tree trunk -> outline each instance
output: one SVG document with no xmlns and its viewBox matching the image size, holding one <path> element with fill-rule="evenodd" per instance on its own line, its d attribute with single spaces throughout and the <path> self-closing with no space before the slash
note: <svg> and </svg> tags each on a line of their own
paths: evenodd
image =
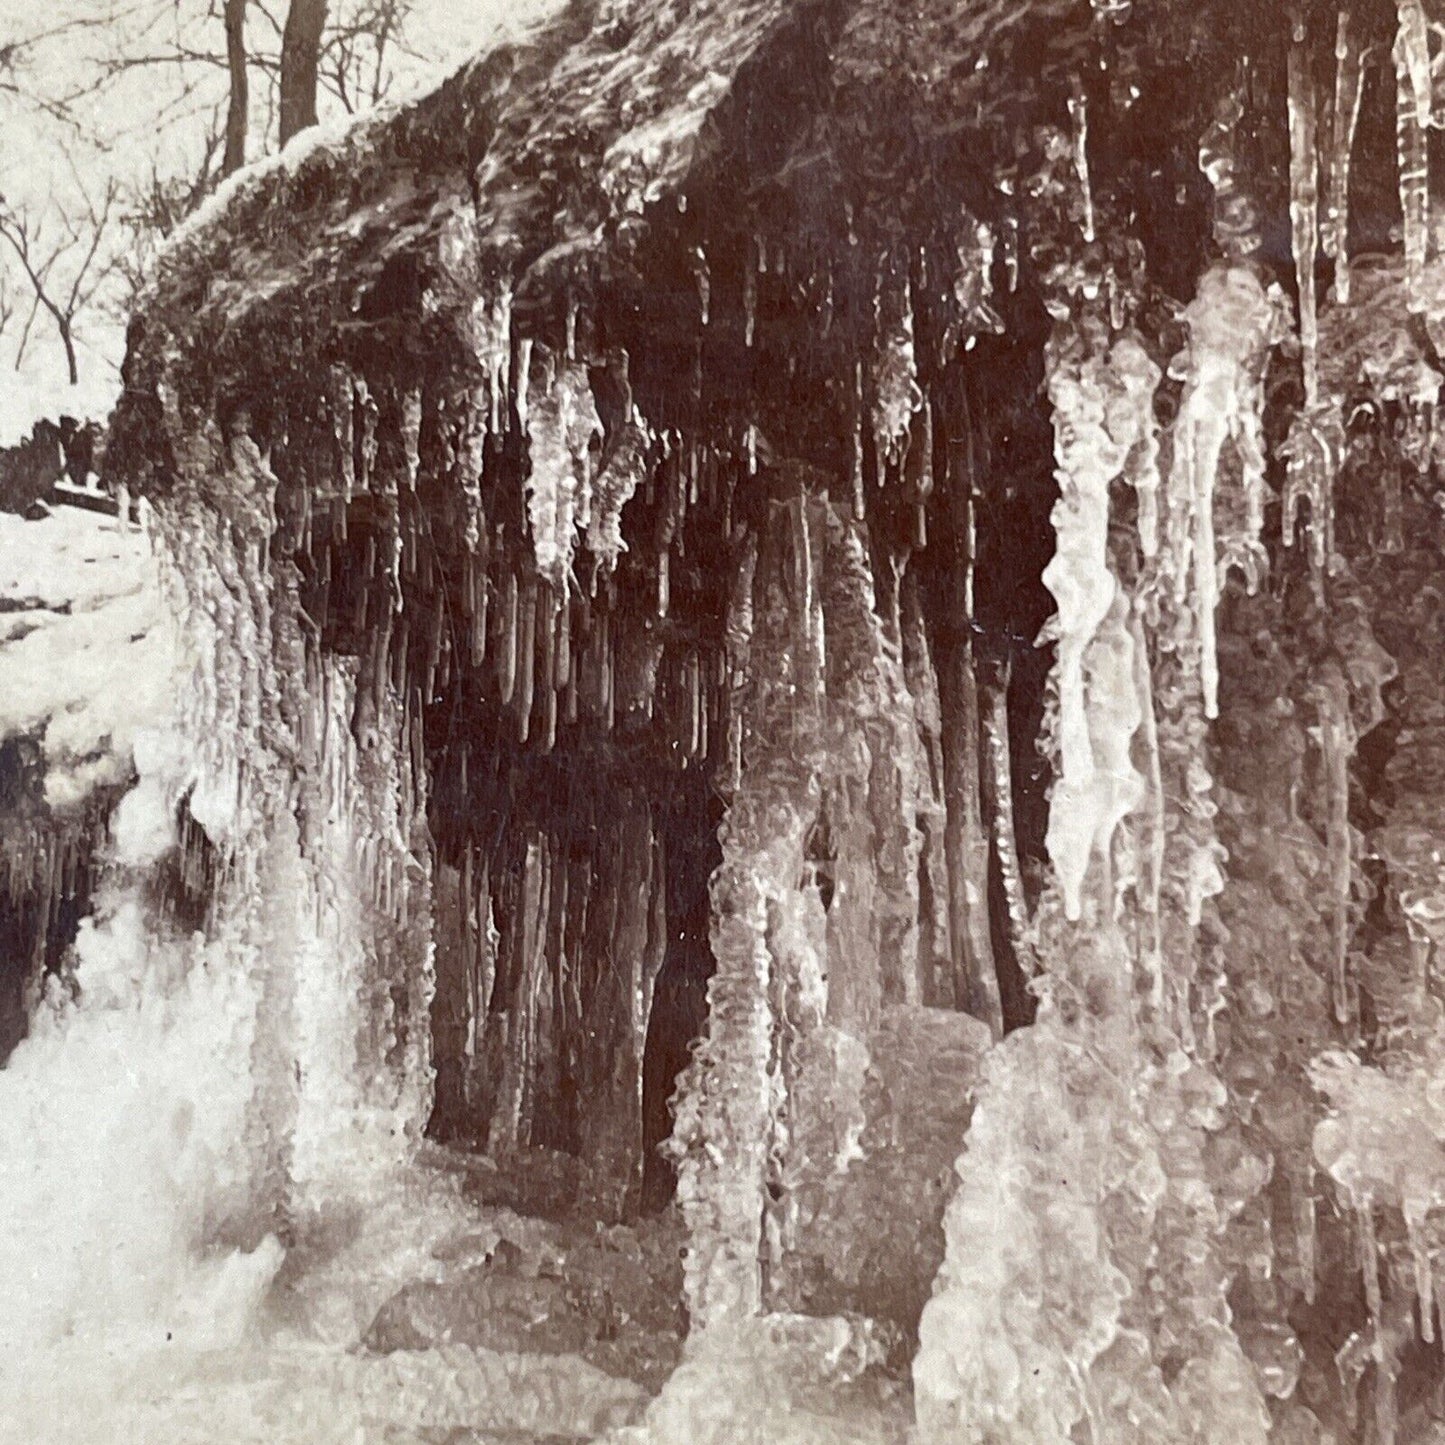
<svg viewBox="0 0 1445 1445">
<path fill-rule="evenodd" d="M 222 174 L 229 175 L 244 165 L 248 118 L 249 96 L 244 27 L 247 0 L 225 0 L 224 13 L 227 62 L 230 86 Z"/>
<path fill-rule="evenodd" d="M 317 94 L 320 46 L 327 10 L 326 0 L 291 0 L 283 33 L 280 85 L 280 142 L 283 146 L 295 135 L 317 122 Z"/>
<path fill-rule="evenodd" d="M 69 385 L 78 385 L 78 364 L 70 320 L 66 317 L 57 318 L 57 326 L 64 350 L 66 359 Z"/>
</svg>

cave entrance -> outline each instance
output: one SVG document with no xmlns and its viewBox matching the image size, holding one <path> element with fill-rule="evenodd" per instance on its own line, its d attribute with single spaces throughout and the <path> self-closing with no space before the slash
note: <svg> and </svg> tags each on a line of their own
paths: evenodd
<svg viewBox="0 0 1445 1445">
<path fill-rule="evenodd" d="M 565 1202 L 602 1218 L 620 1219 L 663 1208 L 672 1198 L 676 1177 L 657 1149 L 672 1131 L 669 1100 L 706 1021 L 706 991 L 711 972 L 708 885 L 720 857 L 717 834 L 723 810 L 704 765 L 664 769 L 651 760 L 647 727 L 605 738 L 583 734 L 549 751 L 526 747 L 463 687 L 430 720 L 443 740 L 431 758 L 431 825 L 437 853 L 434 906 L 437 985 L 432 1018 L 436 1084 L 433 1137 L 505 1160 L 510 1202 L 541 1209 Z M 545 1176 L 544 1198 L 527 1197 L 527 1180 Z"/>
</svg>

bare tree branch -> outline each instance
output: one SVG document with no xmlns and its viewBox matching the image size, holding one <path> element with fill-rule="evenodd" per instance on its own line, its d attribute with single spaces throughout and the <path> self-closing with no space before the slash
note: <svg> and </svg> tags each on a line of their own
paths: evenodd
<svg viewBox="0 0 1445 1445">
<path fill-rule="evenodd" d="M 42 308 L 52 319 L 65 354 L 69 383 L 76 384 L 79 379 L 74 327 L 78 314 L 87 307 L 113 267 L 102 254 L 102 243 L 106 240 L 119 190 L 111 179 L 99 204 L 87 197 L 84 219 L 66 218 L 62 224 L 63 236 L 51 246 L 45 242 L 43 220 L 34 220 L 0 196 L 0 240 L 6 243 L 29 283 L 34 300 L 22 337 L 17 365 L 22 357 L 36 316 Z M 63 259 L 77 256 L 78 260 L 68 267 L 69 281 L 51 279 Z"/>
</svg>

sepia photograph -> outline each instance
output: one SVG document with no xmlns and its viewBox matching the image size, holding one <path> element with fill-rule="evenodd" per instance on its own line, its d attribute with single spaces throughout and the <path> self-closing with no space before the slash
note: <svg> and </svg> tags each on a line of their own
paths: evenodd
<svg viewBox="0 0 1445 1445">
<path fill-rule="evenodd" d="M 1445 724 L 1445 0 L 0 0 L 0 1445 L 1445 1445 Z"/>
</svg>

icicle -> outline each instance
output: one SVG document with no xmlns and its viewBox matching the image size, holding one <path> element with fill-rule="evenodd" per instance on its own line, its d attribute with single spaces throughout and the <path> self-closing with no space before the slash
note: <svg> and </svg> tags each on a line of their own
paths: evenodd
<svg viewBox="0 0 1445 1445">
<path fill-rule="evenodd" d="M 689 760 L 696 760 L 702 753 L 704 741 L 704 702 L 700 660 L 697 652 L 690 652 L 687 661 L 688 708 L 690 723 L 690 737 L 688 747 Z"/>
<path fill-rule="evenodd" d="M 873 362 L 873 427 L 876 453 L 880 470 L 886 461 L 898 459 L 909 433 L 913 416 L 922 404 L 923 396 L 917 377 L 911 285 L 906 277 L 895 283 L 890 275 L 889 284 L 880 283 L 874 301 L 876 332 Z"/>
<path fill-rule="evenodd" d="M 501 700 L 504 706 L 510 704 L 515 694 L 517 678 L 519 590 L 515 573 L 509 569 L 506 578 L 504 607 L 501 614 L 502 646 L 499 655 L 499 675 Z"/>
<path fill-rule="evenodd" d="M 1140 722 L 1133 680 L 1132 640 L 1123 624 L 1129 607 L 1108 564 L 1109 485 L 1123 471 L 1134 437 L 1113 435 L 1106 410 L 1110 376 L 1104 357 L 1097 353 L 1102 339 L 1066 330 L 1055 334 L 1048 351 L 1048 388 L 1054 411 L 1055 444 L 1061 496 L 1052 513 L 1057 550 L 1042 577 L 1058 604 L 1058 724 L 1059 768 L 1051 800 L 1046 845 L 1063 893 L 1066 917 L 1081 918 L 1085 878 L 1095 854 L 1107 862 L 1111 841 L 1119 822 L 1138 801 L 1144 784 L 1129 760 L 1129 744 Z"/>
<path fill-rule="evenodd" d="M 1394 53 L 1402 84 L 1407 86 L 1417 126 L 1423 130 L 1432 124 L 1432 83 L 1429 47 L 1429 27 L 1422 0 L 1397 0 L 1397 33 Z"/>
<path fill-rule="evenodd" d="M 1075 171 L 1079 182 L 1083 209 L 1082 224 L 1083 239 L 1090 245 L 1095 241 L 1095 219 L 1088 153 L 1088 121 L 1087 98 L 1080 83 L 1076 80 L 1073 92 L 1067 103 L 1072 123 L 1073 157 Z"/>
<path fill-rule="evenodd" d="M 1025 973 L 1031 976 L 1037 973 L 1039 965 L 1031 944 L 1031 921 L 1023 884 L 1015 831 L 1007 701 L 1007 682 L 1006 678 L 988 692 L 982 720 L 989 767 L 994 845 L 999 864 L 1010 927 L 1010 933 L 1016 960 Z"/>
<path fill-rule="evenodd" d="M 1424 1204 L 1406 1199 L 1403 1212 L 1414 1279 L 1420 1338 L 1427 1343 L 1433 1343 L 1435 1338 L 1434 1317 L 1434 1286 L 1432 1261 L 1425 1229 L 1428 1200 Z"/>
<path fill-rule="evenodd" d="M 529 735 L 536 677 L 536 636 L 538 603 L 537 588 L 530 583 L 518 603 L 518 640 L 516 664 L 516 705 L 520 740 L 525 743 Z"/>
<path fill-rule="evenodd" d="M 1009 294 L 1014 294 L 1017 290 L 1020 272 L 1019 236 L 1017 219 L 1010 217 L 1005 222 L 1003 233 L 1003 256 L 1006 284 Z"/>
<path fill-rule="evenodd" d="M 734 795 L 741 785 L 745 736 L 745 697 L 748 681 L 755 617 L 753 590 L 758 558 L 756 534 L 750 534 L 737 572 L 732 581 L 726 618 L 725 645 L 727 669 L 726 683 L 728 691 L 728 733 L 727 742 L 728 764 L 727 792 Z"/>
<path fill-rule="evenodd" d="M 1303 502 L 1308 501 L 1311 548 L 1311 565 L 1317 591 L 1321 593 L 1334 544 L 1333 525 L 1333 488 L 1344 440 L 1338 407 L 1327 400 L 1312 411 L 1298 413 L 1280 453 L 1287 461 L 1286 482 L 1282 505 L 1283 539 L 1287 546 L 1293 545 Z"/>
<path fill-rule="evenodd" d="M 484 385 L 473 389 L 464 423 L 462 482 L 465 504 L 465 544 L 469 554 L 475 554 L 481 542 L 483 531 L 482 479 L 484 472 L 487 435 L 487 394 Z"/>
<path fill-rule="evenodd" d="M 1348 1024 L 1352 1017 L 1348 969 L 1350 934 L 1350 912 L 1353 878 L 1351 832 L 1349 820 L 1350 762 L 1356 742 L 1350 718 L 1347 682 L 1337 670 L 1316 694 L 1320 723 L 1319 739 L 1326 791 L 1326 837 L 1330 879 L 1330 927 L 1332 962 L 1332 989 L 1335 1017 L 1340 1024 Z"/>
<path fill-rule="evenodd" d="M 1319 345 L 1315 269 L 1319 241 L 1318 191 L 1317 120 L 1313 82 L 1309 70 L 1309 56 L 1302 19 L 1297 22 L 1288 62 L 1288 102 L 1290 141 L 1290 209 L 1294 258 L 1299 299 L 1299 325 L 1306 408 L 1316 407 L 1319 395 Z"/>
<path fill-rule="evenodd" d="M 987 222 L 980 221 L 975 224 L 974 231 L 977 248 L 977 262 L 981 291 L 985 298 L 992 296 L 994 290 L 993 277 L 996 249 L 996 240 L 994 230 Z M 1014 232 L 1016 240 L 1017 223 L 1013 221 Z"/>
<path fill-rule="evenodd" d="M 420 463 L 419 444 L 422 414 L 422 398 L 419 390 L 409 390 L 403 401 L 402 420 L 401 427 L 409 486 L 414 490 L 417 485 Z"/>
<path fill-rule="evenodd" d="M 706 255 L 701 247 L 694 247 L 693 252 L 693 270 L 698 294 L 700 314 L 700 323 L 705 329 L 710 323 L 711 283 L 710 269 Z"/>
<path fill-rule="evenodd" d="M 532 337 L 521 338 L 518 347 L 517 380 L 514 401 L 519 427 L 525 432 L 528 426 L 529 410 L 529 390 L 534 341 Z"/>
<path fill-rule="evenodd" d="M 350 373 L 338 366 L 332 370 L 332 383 L 335 437 L 337 443 L 344 501 L 351 502 L 356 487 L 354 444 L 354 397 Z M 122 521 L 126 519 L 126 508 L 122 507 L 120 514 Z"/>
<path fill-rule="evenodd" d="M 1340 304 L 1349 304 L 1351 291 L 1348 246 L 1350 215 L 1349 195 L 1353 148 L 1362 104 L 1365 71 L 1363 49 L 1348 10 L 1342 10 L 1338 17 L 1335 52 L 1336 66 L 1333 124 L 1328 178 L 1329 194 L 1327 213 L 1328 226 L 1324 239 L 1325 251 L 1335 261 L 1335 299 Z"/>
<path fill-rule="evenodd" d="M 1130 609 L 1129 626 L 1134 643 L 1135 681 L 1141 724 L 1139 740 L 1143 751 L 1148 817 L 1146 865 L 1136 886 L 1149 931 L 1142 962 L 1150 975 L 1149 1002 L 1156 1008 L 1162 1004 L 1164 993 L 1163 898 L 1167 838 L 1166 803 L 1158 726 L 1148 644 L 1138 602 Z"/>
<path fill-rule="evenodd" d="M 1242 73 L 1239 82 L 1233 90 L 1220 99 L 1212 122 L 1200 141 L 1199 165 L 1215 192 L 1213 230 L 1216 243 L 1229 260 L 1238 260 L 1259 251 L 1261 242 L 1257 210 L 1253 198 L 1239 186 L 1235 151 L 1237 127 L 1244 114 L 1246 91 L 1245 77 Z"/>
<path fill-rule="evenodd" d="M 1256 454 L 1262 401 L 1259 379 L 1274 329 L 1275 312 L 1255 272 L 1247 266 L 1218 266 L 1205 273 L 1186 314 L 1191 334 L 1184 369 L 1185 386 L 1174 428 L 1174 456 L 1169 485 L 1168 529 L 1178 603 L 1185 603 L 1193 579 L 1193 605 L 1202 649 L 1201 668 L 1206 717 L 1217 717 L 1218 662 L 1214 636 L 1220 566 L 1242 565 L 1252 585 L 1258 585 L 1252 569 L 1262 567 L 1268 556 L 1255 529 L 1262 519 L 1263 462 Z M 1246 522 L 1239 536 L 1227 538 L 1222 560 L 1216 548 L 1215 496 L 1223 449 L 1231 439 L 1242 462 L 1247 493 L 1262 495 L 1248 504 Z"/>
<path fill-rule="evenodd" d="M 354 396 L 361 415 L 360 467 L 358 474 L 358 481 L 362 490 L 369 490 L 372 485 L 378 448 L 377 433 L 378 407 L 364 378 L 356 378 L 354 385 Z"/>
<path fill-rule="evenodd" d="M 503 432 L 505 424 L 504 407 L 511 369 L 511 325 L 513 290 L 511 280 L 503 280 L 491 297 L 480 296 L 474 301 L 471 311 L 471 329 L 473 350 L 484 377 L 489 406 L 489 430 L 495 434 Z"/>
<path fill-rule="evenodd" d="M 744 333 L 745 345 L 750 349 L 754 343 L 757 309 L 758 281 L 757 269 L 750 264 L 745 270 L 743 303 L 744 307 Z"/>
<path fill-rule="evenodd" d="M 1379 1445 L 1394 1445 L 1397 1422 L 1396 1387 L 1397 1359 L 1393 1343 L 1388 1337 L 1383 1312 L 1379 1251 L 1374 1218 L 1374 1201 L 1367 1195 L 1355 1201 L 1361 1265 L 1369 1324 L 1367 1330 L 1369 1357 L 1374 1365 L 1375 1442 Z"/>
<path fill-rule="evenodd" d="M 1394 50 L 1397 86 L 1397 124 L 1398 180 L 1403 221 L 1407 298 L 1410 310 L 1419 312 L 1425 308 L 1424 275 L 1428 258 L 1430 213 L 1429 162 L 1425 124 L 1428 120 L 1428 88 L 1423 121 L 1416 75 L 1418 58 L 1413 19 L 1419 8 L 1419 0 L 1400 0 L 1400 24 Z M 1428 87 L 1428 50 L 1425 77 Z"/>
<path fill-rule="evenodd" d="M 1142 553 L 1147 559 L 1157 555 L 1159 539 L 1158 496 L 1160 484 L 1158 427 L 1154 413 L 1154 398 L 1163 374 L 1134 334 L 1125 333 L 1117 340 L 1111 353 L 1111 366 L 1121 381 L 1123 394 L 1114 404 L 1128 416 L 1122 421 L 1126 432 L 1135 438 L 1126 462 L 1125 475 L 1136 494 L 1138 510 L 1138 528 Z"/>
<path fill-rule="evenodd" d="M 571 604 L 564 598 L 556 609 L 555 626 L 555 639 L 553 645 L 553 675 L 550 683 L 554 690 L 560 691 L 566 688 L 570 680 L 572 663 Z"/>
<path fill-rule="evenodd" d="M 651 436 L 640 413 L 634 410 L 631 421 L 604 464 L 594 486 L 594 502 L 587 532 L 587 547 L 608 575 L 615 569 L 619 558 L 626 547 L 621 528 L 622 511 L 648 471 L 648 456 L 651 446 Z"/>
<path fill-rule="evenodd" d="M 579 519 L 584 526 L 590 517 L 592 497 L 592 443 L 602 432 L 586 366 L 543 356 L 542 367 L 544 379 L 543 392 L 529 407 L 527 428 L 531 465 L 526 483 L 527 509 L 538 573 L 561 592 L 566 586 L 576 545 Z"/>
<path fill-rule="evenodd" d="M 862 522 L 866 515 L 863 416 L 864 411 L 863 394 L 863 363 L 858 361 L 855 368 L 853 447 L 851 485 L 854 521 Z"/>
</svg>

